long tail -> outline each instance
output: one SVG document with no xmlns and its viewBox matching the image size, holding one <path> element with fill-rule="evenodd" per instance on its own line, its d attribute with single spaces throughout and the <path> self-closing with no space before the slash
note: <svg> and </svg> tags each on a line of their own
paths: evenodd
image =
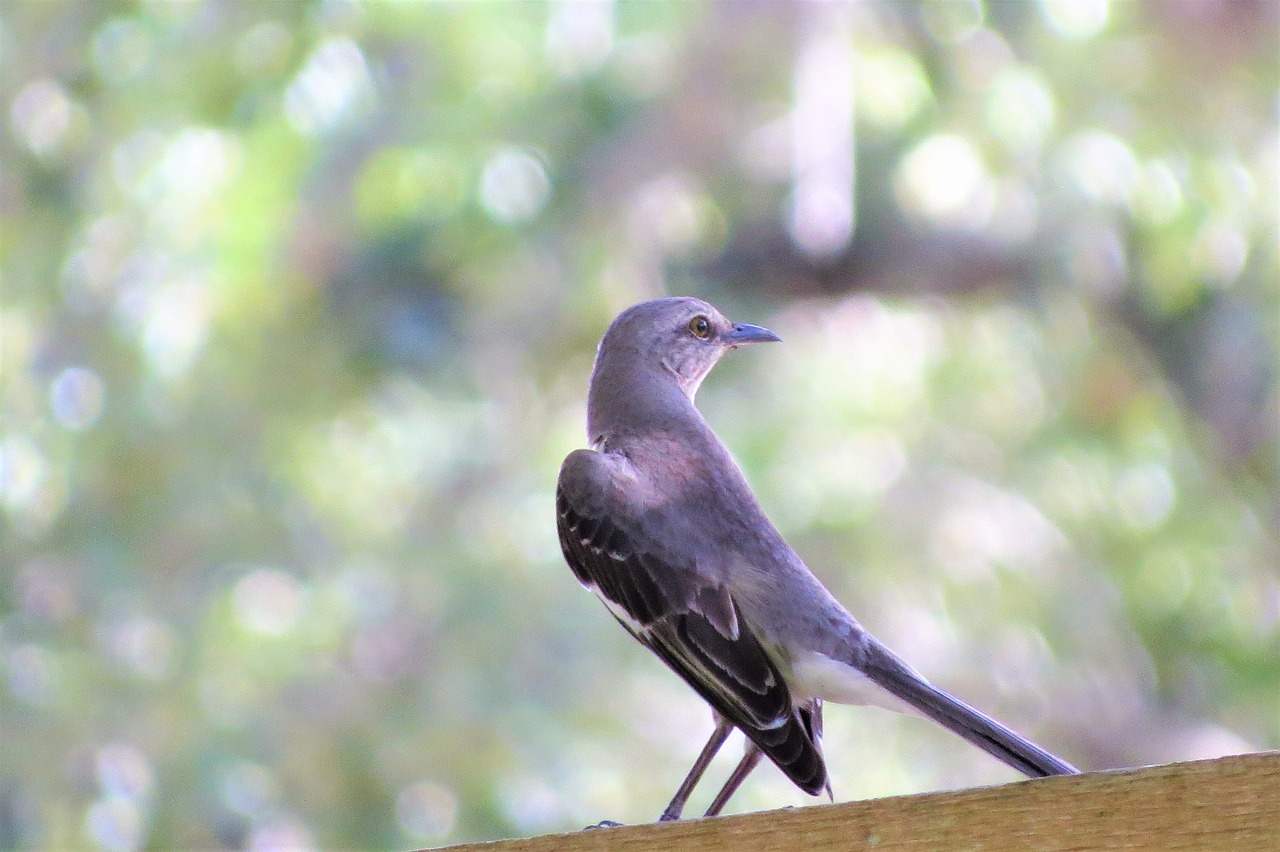
<svg viewBox="0 0 1280 852">
<path fill-rule="evenodd" d="M 873 640 L 868 643 L 862 669 L 869 678 L 887 691 L 916 708 L 926 716 L 1012 767 L 1031 777 L 1072 774 L 1078 774 L 1079 770 L 952 695 L 931 685 L 882 645 Z"/>
</svg>

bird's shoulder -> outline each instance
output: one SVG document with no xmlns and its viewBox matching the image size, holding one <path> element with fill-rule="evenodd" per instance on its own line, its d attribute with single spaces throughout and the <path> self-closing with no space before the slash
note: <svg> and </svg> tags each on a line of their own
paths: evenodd
<svg viewBox="0 0 1280 852">
<path fill-rule="evenodd" d="M 558 499 L 572 505 L 578 513 L 590 516 L 606 516 L 626 528 L 635 527 L 634 532 L 642 534 L 643 520 L 651 520 L 656 515 L 664 515 L 676 508 L 671 501 L 674 479 L 667 465 L 653 463 L 648 452 L 609 450 L 579 449 L 570 453 L 563 462 L 557 484 Z"/>
<path fill-rule="evenodd" d="M 680 546 L 682 540 L 672 518 L 661 492 L 623 453 L 575 450 L 563 461 L 556 492 L 557 526 L 563 553 L 580 581 L 630 609 L 634 618 L 644 623 L 667 612 L 688 610 L 699 596 L 713 594 L 704 588 L 712 580 L 702 572 L 697 553 Z M 715 610 L 723 611 L 727 601 Z"/>
<path fill-rule="evenodd" d="M 577 449 L 567 455 L 560 469 L 556 491 L 573 501 L 580 511 L 594 513 L 617 510 L 616 504 L 626 496 L 625 492 L 633 492 L 640 483 L 640 477 L 625 456 L 613 453 L 605 453 L 590 449 Z"/>
</svg>

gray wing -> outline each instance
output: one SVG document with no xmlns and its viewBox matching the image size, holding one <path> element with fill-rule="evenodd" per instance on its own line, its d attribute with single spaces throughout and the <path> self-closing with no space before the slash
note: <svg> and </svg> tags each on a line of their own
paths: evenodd
<svg viewBox="0 0 1280 852">
<path fill-rule="evenodd" d="M 674 554 L 671 549 L 645 535 L 636 512 L 627 512 L 624 493 L 614 488 L 600 454 L 580 449 L 569 455 L 562 467 L 556 495 L 559 540 L 566 560 L 578 580 L 601 597 L 617 620 L 679 675 L 720 714 L 742 730 L 797 785 L 814 796 L 827 788 L 826 770 L 808 709 L 796 710 L 783 675 L 756 638 L 727 588 L 698 573 L 692 556 Z"/>
</svg>

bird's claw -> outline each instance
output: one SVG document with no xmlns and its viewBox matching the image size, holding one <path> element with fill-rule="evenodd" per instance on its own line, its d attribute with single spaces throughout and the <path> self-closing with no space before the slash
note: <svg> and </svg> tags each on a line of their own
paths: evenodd
<svg viewBox="0 0 1280 852">
<path fill-rule="evenodd" d="M 606 819 L 599 822 L 599 823 L 586 826 L 583 830 L 592 830 L 619 827 L 623 825 L 622 823 Z"/>
</svg>

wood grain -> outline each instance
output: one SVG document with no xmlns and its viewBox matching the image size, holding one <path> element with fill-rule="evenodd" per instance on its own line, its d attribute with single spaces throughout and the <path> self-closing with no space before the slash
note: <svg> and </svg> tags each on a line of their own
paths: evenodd
<svg viewBox="0 0 1280 852">
<path fill-rule="evenodd" d="M 842 850 L 1093 850 L 1124 849 L 1195 850 L 1280 850 L 1280 753 L 1272 752 L 1144 768 L 1058 777 L 969 790 L 835 804 L 674 823 L 640 825 L 451 847 L 451 852 L 576 852 L 590 850 L 787 850 L 837 849 Z"/>
</svg>

